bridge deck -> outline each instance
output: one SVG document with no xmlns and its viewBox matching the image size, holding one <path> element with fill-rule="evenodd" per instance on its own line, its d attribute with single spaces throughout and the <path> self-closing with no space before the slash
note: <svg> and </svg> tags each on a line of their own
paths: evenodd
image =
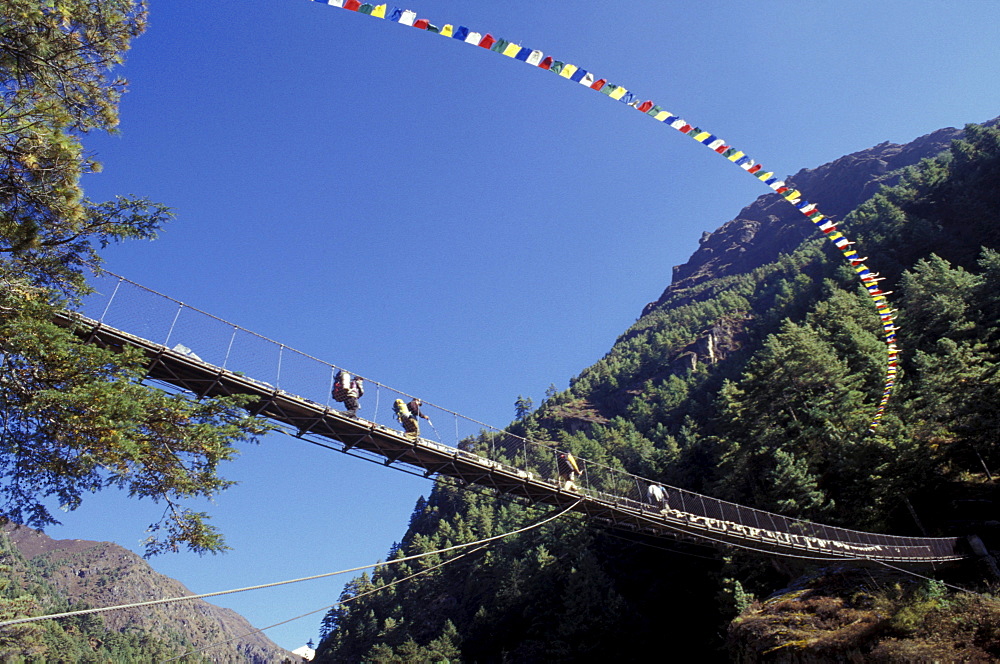
<svg viewBox="0 0 1000 664">
<path fill-rule="evenodd" d="M 74 313 L 57 319 L 89 343 L 117 349 L 129 346 L 141 349 L 148 359 L 148 377 L 190 392 L 199 397 L 250 394 L 259 398 L 250 408 L 252 413 L 291 427 L 304 436 L 317 436 L 340 443 L 344 451 L 361 450 L 383 457 L 386 465 L 403 464 L 422 469 L 427 476 L 438 474 L 542 503 L 574 509 L 603 522 L 657 536 L 692 538 L 700 541 L 746 547 L 779 555 L 824 559 L 862 559 L 908 563 L 933 563 L 964 558 L 956 538 L 914 538 L 865 533 L 791 519 L 671 488 L 670 506 L 654 505 L 587 487 L 566 487 L 556 478 L 551 478 L 464 450 L 422 438 L 414 440 L 395 429 L 358 418 L 218 366 Z"/>
</svg>

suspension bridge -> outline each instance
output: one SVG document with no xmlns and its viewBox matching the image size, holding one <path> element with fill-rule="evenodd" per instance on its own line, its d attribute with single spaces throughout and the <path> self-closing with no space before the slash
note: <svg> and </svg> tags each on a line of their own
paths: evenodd
<svg viewBox="0 0 1000 664">
<path fill-rule="evenodd" d="M 336 407 L 331 395 L 337 367 L 108 272 L 94 281 L 99 293 L 88 297 L 78 311 L 67 312 L 57 319 L 87 342 L 116 349 L 135 346 L 146 354 L 149 380 L 165 383 L 199 397 L 247 394 L 257 398 L 249 408 L 252 414 L 270 419 L 300 438 L 428 477 L 445 476 L 540 503 L 578 510 L 597 522 L 654 536 L 693 540 L 718 546 L 733 546 L 778 556 L 823 560 L 865 560 L 906 564 L 929 564 L 969 558 L 965 539 L 897 536 L 864 532 L 799 520 L 672 487 L 585 459 L 578 459 L 579 477 L 570 483 L 560 471 L 557 451 L 552 445 L 517 436 L 425 401 L 423 412 L 454 423 L 453 439 L 449 442 L 405 435 L 392 412 L 392 402 L 413 397 L 367 377 L 366 409 L 375 401 L 371 418 L 353 417 Z"/>
</svg>

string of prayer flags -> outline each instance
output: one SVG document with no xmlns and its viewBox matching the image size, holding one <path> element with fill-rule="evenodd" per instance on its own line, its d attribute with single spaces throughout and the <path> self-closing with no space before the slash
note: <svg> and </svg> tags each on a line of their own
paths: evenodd
<svg viewBox="0 0 1000 664">
<path fill-rule="evenodd" d="M 889 306 L 884 293 L 874 286 L 876 279 L 864 262 L 868 260 L 851 248 L 854 243 L 837 230 L 835 224 L 820 213 L 815 204 L 805 201 L 800 192 L 791 188 L 745 154 L 710 132 L 694 126 L 650 100 L 643 100 L 624 87 L 611 83 L 576 65 L 557 60 L 544 53 L 486 33 L 475 32 L 466 27 L 449 24 L 439 27 L 417 16 L 416 12 L 399 8 L 387 9 L 387 5 L 363 3 L 358 0 L 311 0 L 319 3 L 383 19 L 481 47 L 580 84 L 633 108 L 686 135 L 724 157 L 752 175 L 784 198 L 816 226 L 817 230 L 826 236 L 855 270 L 871 296 L 883 326 L 888 358 L 883 395 L 870 426 L 871 431 L 879 425 L 895 385 L 899 349 L 895 345 L 894 313 Z"/>
</svg>

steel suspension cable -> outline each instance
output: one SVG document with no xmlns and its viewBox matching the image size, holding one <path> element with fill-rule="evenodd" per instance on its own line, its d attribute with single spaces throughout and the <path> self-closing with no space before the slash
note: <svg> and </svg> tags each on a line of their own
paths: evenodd
<svg viewBox="0 0 1000 664">
<path fill-rule="evenodd" d="M 273 624 L 194 650 L 188 651 L 165 661 L 170 662 L 185 656 L 199 653 L 235 640 L 247 637 L 309 616 L 334 607 L 343 605 L 387 589 L 472 555 L 487 548 L 491 541 L 454 557 L 432 566 L 391 582 L 382 586 L 376 587 L 343 600 Z M 531 524 L 524 529 L 529 530 L 548 522 L 552 519 L 545 519 L 537 523 Z M 556 518 L 567 511 L 563 509 L 559 514 L 555 514 L 552 518 Z"/>
<path fill-rule="evenodd" d="M 110 611 L 158 605 L 225 595 L 320 579 L 382 566 L 395 564 L 483 544 L 531 530 L 557 518 L 576 507 L 582 501 L 578 501 L 558 513 L 538 523 L 495 536 L 472 542 L 456 545 L 442 549 L 343 570 L 294 579 L 251 586 L 235 589 L 179 597 L 158 599 L 113 606 L 79 610 L 55 614 L 22 618 L 0 622 L 0 628 L 14 625 Z"/>
</svg>

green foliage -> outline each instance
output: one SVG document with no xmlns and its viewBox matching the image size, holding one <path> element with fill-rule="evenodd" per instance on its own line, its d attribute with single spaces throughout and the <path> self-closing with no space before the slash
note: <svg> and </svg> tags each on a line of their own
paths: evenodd
<svg viewBox="0 0 1000 664">
<path fill-rule="evenodd" d="M 165 208 L 143 199 L 122 198 L 97 204 L 85 198 L 80 187 L 81 175 L 98 171 L 99 165 L 84 154 L 80 135 L 92 130 L 113 130 L 118 121 L 117 108 L 126 83 L 112 74 L 114 66 L 121 63 L 132 39 L 143 32 L 147 20 L 144 6 L 131 0 L 61 0 L 57 3 L 34 0 L 6 0 L 0 24 L 0 99 L 0 256 L 37 285 L 83 288 L 81 261 L 100 262 L 95 249 L 123 238 L 153 238 L 157 227 L 169 217 Z"/>
<path fill-rule="evenodd" d="M 524 397 L 519 394 L 515 402 L 515 419 L 519 420 L 523 420 L 530 414 L 534 407 L 534 401 L 529 397 Z"/>
<path fill-rule="evenodd" d="M 795 587 L 782 590 L 742 614 L 730 627 L 731 661 L 763 661 L 779 653 L 782 661 L 947 662 L 995 662 L 1000 654 L 1000 606 L 993 596 L 948 591 L 939 581 L 923 581 L 896 572 L 839 566 L 820 570 L 801 579 Z"/>
<path fill-rule="evenodd" d="M 0 486 L 3 492 L 0 522 L 14 521 L 40 527 L 56 522 L 47 506 L 54 500 L 67 511 L 77 507 L 85 494 L 111 486 L 166 504 L 163 521 L 153 525 L 146 553 L 176 550 L 181 543 L 198 552 L 224 550 L 221 536 L 205 522 L 205 515 L 184 508 L 183 499 L 213 495 L 230 484 L 216 474 L 219 464 L 235 455 L 235 444 L 259 434 L 264 428 L 242 412 L 243 398 L 194 400 L 141 385 L 143 358 L 135 352 L 115 353 L 80 343 L 69 330 L 53 325 L 53 316 L 88 291 L 83 271 L 101 263 L 97 251 L 109 243 L 132 238 L 149 239 L 170 216 L 164 207 L 138 198 L 95 203 L 85 198 L 79 180 L 99 167 L 83 153 L 82 136 L 92 130 L 112 131 L 117 123 L 118 101 L 126 85 L 113 71 L 146 23 L 145 5 L 131 0 L 7 0 L 0 18 L 0 251 Z"/>
<path fill-rule="evenodd" d="M 957 482 L 979 482 L 984 468 L 1000 469 L 1000 419 L 1000 262 L 997 212 L 1000 194 L 1000 130 L 970 126 L 948 155 L 922 163 L 838 224 L 870 254 L 899 313 L 898 345 L 903 351 L 897 391 L 880 428 L 873 436 L 866 430 L 882 393 L 887 358 L 883 332 L 868 294 L 838 253 L 821 240 L 810 240 L 773 263 L 744 274 L 709 280 L 673 293 L 624 333 L 607 355 L 512 427 L 594 462 L 791 516 L 898 534 L 920 534 L 907 506 L 915 505 L 926 528 L 936 535 L 952 517 L 940 491 Z M 727 562 L 681 557 L 615 543 L 575 522 L 555 524 L 492 549 L 487 554 L 392 588 L 328 617 L 324 661 L 354 661 L 422 653 L 451 620 L 463 661 L 558 661 L 629 658 L 611 647 L 656 651 L 662 635 L 712 644 L 722 622 L 789 580 L 772 565 L 747 553 Z M 527 510 L 437 486 L 429 501 L 419 502 L 400 550 L 415 552 L 498 533 L 528 521 Z M 933 586 L 898 614 L 897 627 L 920 624 L 919 633 L 944 615 L 940 588 Z M 832 600 L 815 601 L 816 622 L 833 622 L 842 605 Z M 989 616 L 966 632 L 980 644 L 999 632 Z M 483 434 L 463 445 L 492 454 L 503 434 Z M 553 459 L 538 454 L 524 462 L 550 468 Z M 863 611 L 853 605 L 842 615 L 849 626 Z M 404 575 L 400 570 L 373 578 L 373 586 Z M 911 644 L 897 652 L 929 653 Z M 691 610 L 699 600 L 711 603 L 700 612 Z M 798 602 L 788 601 L 789 610 L 802 611 Z"/>
<path fill-rule="evenodd" d="M 118 632 L 109 630 L 100 614 L 90 614 L 70 618 L 27 623 L 0 629 L 0 661 L 13 663 L 26 662 L 135 662 L 166 661 L 180 652 L 192 649 L 190 642 L 181 638 L 171 643 L 129 630 Z M 28 561 L 13 547 L 4 533 L 0 532 L 0 620 L 4 620 L 90 608 L 85 605 L 70 603 L 63 594 L 48 582 L 47 578 L 55 567 L 44 555 Z M 208 661 L 198 655 L 181 660 L 188 662 Z"/>
<path fill-rule="evenodd" d="M 490 653 L 505 652 L 512 661 L 563 661 L 582 653 L 610 656 L 621 646 L 607 643 L 601 635 L 611 627 L 630 635 L 642 621 L 622 598 L 595 549 L 592 536 L 576 517 L 566 517 L 539 529 L 495 543 L 489 550 L 390 588 L 389 583 L 441 562 L 436 556 L 378 570 L 370 581 L 363 576 L 348 585 L 341 597 L 341 604 L 327 615 L 317 661 L 480 661 L 495 657 Z M 415 513 L 400 549 L 408 555 L 435 550 L 522 527 L 540 516 L 519 505 L 495 500 L 493 496 L 475 494 L 438 484 L 420 514 Z M 381 592 L 354 600 L 363 592 L 381 587 Z"/>
<path fill-rule="evenodd" d="M 722 612 L 734 617 L 739 615 L 751 607 L 756 600 L 753 594 L 746 591 L 741 582 L 737 579 L 726 577 L 722 582 L 722 587 L 719 593 L 720 608 Z"/>
<path fill-rule="evenodd" d="M 42 627 L 36 623 L 27 623 L 0 629 L 0 658 L 6 660 L 13 657 L 33 657 L 41 654 L 45 651 L 42 642 Z M 0 566 L 0 622 L 37 615 L 40 609 L 35 598 L 29 594 L 23 593 L 22 589 L 13 585 L 10 577 L 12 569 L 7 563 Z"/>
<path fill-rule="evenodd" d="M 136 352 L 118 353 L 80 342 L 72 332 L 51 322 L 55 309 L 40 290 L 10 282 L 0 296 L 0 385 L 4 386 L 0 399 L 0 486 L 4 487 L 0 518 L 40 528 L 56 522 L 45 503 L 52 496 L 64 510 L 77 508 L 86 494 L 112 485 L 127 490 L 131 496 L 165 502 L 166 511 L 147 547 L 148 554 L 177 549 L 179 542 L 198 552 L 216 551 L 224 546 L 218 534 L 204 522 L 204 516 L 184 509 L 179 502 L 195 496 L 211 496 L 231 484 L 217 475 L 218 465 L 236 454 L 235 444 L 263 429 L 239 407 L 246 401 L 240 397 L 196 401 L 142 385 L 142 357 Z"/>
</svg>

